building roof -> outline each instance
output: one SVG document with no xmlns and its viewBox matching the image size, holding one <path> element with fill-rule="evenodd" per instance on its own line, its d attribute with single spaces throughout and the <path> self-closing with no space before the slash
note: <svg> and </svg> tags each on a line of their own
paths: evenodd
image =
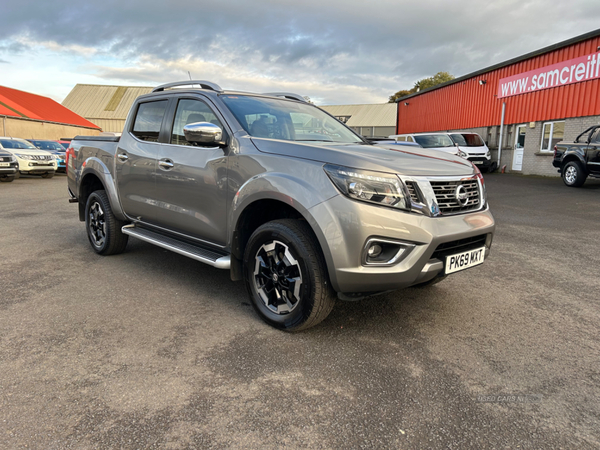
<svg viewBox="0 0 600 450">
<path fill-rule="evenodd" d="M 131 106 L 137 97 L 151 92 L 153 87 L 103 85 L 77 84 L 67 96 L 62 103 L 62 105 L 91 120 L 98 119 L 118 119 L 125 120 Z"/>
<path fill-rule="evenodd" d="M 319 106 L 319 107 L 335 117 L 346 116 L 350 116 L 345 125 L 352 127 L 372 127 L 385 126 L 396 127 L 397 105 L 394 103 L 385 103 L 383 104 L 340 105 Z"/>
<path fill-rule="evenodd" d="M 396 99 L 396 103 L 414 97 L 454 84 L 465 81 L 474 77 L 529 59 L 584 41 L 600 36 L 600 29 L 598 29 L 569 39 L 520 56 L 479 70 L 452 80 L 412 94 Z"/>
<path fill-rule="evenodd" d="M 99 127 L 50 98 L 6 87 L 0 85 L 0 116 L 6 116 L 36 120 L 97 129 Z"/>
</svg>

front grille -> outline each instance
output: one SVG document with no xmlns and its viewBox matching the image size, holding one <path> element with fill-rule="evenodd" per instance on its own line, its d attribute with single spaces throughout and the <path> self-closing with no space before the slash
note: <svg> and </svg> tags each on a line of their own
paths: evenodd
<svg viewBox="0 0 600 450">
<path fill-rule="evenodd" d="M 486 234 L 476 236 L 463 239 L 440 244 L 433 253 L 432 258 L 436 258 L 442 260 L 447 256 L 470 250 L 473 250 L 484 246 L 488 235 Z"/>
<path fill-rule="evenodd" d="M 470 179 L 468 180 L 444 181 L 431 181 L 430 183 L 433 189 L 440 212 L 445 215 L 454 214 L 480 209 L 480 200 L 479 187 L 477 179 Z M 462 204 L 457 197 L 457 189 L 462 185 L 466 194 L 466 201 Z"/>
<path fill-rule="evenodd" d="M 411 201 L 418 203 L 421 202 L 420 198 L 419 198 L 415 184 L 411 181 L 408 181 L 405 183 L 408 189 L 410 195 Z"/>
<path fill-rule="evenodd" d="M 0 162 L 10 162 L 10 158 L 9 160 L 10 157 L 0 157 Z"/>
<path fill-rule="evenodd" d="M 51 155 L 32 155 L 31 158 L 35 160 L 49 160 L 53 159 Z"/>
</svg>

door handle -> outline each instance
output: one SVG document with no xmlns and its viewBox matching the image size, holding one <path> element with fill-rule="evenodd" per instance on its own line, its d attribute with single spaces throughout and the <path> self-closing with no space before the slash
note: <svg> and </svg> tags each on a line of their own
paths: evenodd
<svg viewBox="0 0 600 450">
<path fill-rule="evenodd" d="M 174 167 L 174 164 L 171 160 L 167 159 L 162 159 L 164 160 L 160 160 L 158 164 L 162 169 L 168 170 Z"/>
<path fill-rule="evenodd" d="M 121 162 L 124 162 L 128 160 L 128 155 L 124 153 L 120 153 L 122 154 L 118 154 L 117 157 Z"/>
</svg>

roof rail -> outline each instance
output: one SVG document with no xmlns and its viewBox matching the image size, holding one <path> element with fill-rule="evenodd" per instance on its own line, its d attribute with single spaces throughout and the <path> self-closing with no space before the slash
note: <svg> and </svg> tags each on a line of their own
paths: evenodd
<svg viewBox="0 0 600 450">
<path fill-rule="evenodd" d="M 282 97 L 290 99 L 297 100 L 302 102 L 307 103 L 306 99 L 298 94 L 283 92 L 272 92 L 270 93 L 264 93 L 263 95 Z"/>
<path fill-rule="evenodd" d="M 151 91 L 154 92 L 158 92 L 163 91 L 166 89 L 175 87 L 179 86 L 200 85 L 202 89 L 207 89 L 219 92 L 223 92 L 220 86 L 214 83 L 208 81 L 198 80 L 188 80 L 184 81 L 169 83 L 158 86 Z"/>
</svg>

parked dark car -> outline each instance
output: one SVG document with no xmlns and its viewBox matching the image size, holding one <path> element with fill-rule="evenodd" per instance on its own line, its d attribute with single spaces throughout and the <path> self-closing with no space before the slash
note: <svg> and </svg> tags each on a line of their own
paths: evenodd
<svg viewBox="0 0 600 450">
<path fill-rule="evenodd" d="M 593 177 L 600 178 L 600 124 L 587 129 L 578 136 L 574 142 L 560 142 L 555 145 L 554 152 L 553 166 L 559 169 L 558 172 L 561 174 L 564 184 L 570 187 L 579 187 L 583 185 L 588 176 Z"/>
<path fill-rule="evenodd" d="M 18 162 L 16 158 L 13 154 L 1 149 L 0 150 L 0 182 L 11 182 L 19 176 L 19 171 Z"/>
<path fill-rule="evenodd" d="M 26 139 L 30 142 L 37 148 L 47 151 L 55 155 L 57 163 L 57 172 L 66 172 L 66 148 L 60 143 L 56 141 L 50 140 Z"/>
</svg>

